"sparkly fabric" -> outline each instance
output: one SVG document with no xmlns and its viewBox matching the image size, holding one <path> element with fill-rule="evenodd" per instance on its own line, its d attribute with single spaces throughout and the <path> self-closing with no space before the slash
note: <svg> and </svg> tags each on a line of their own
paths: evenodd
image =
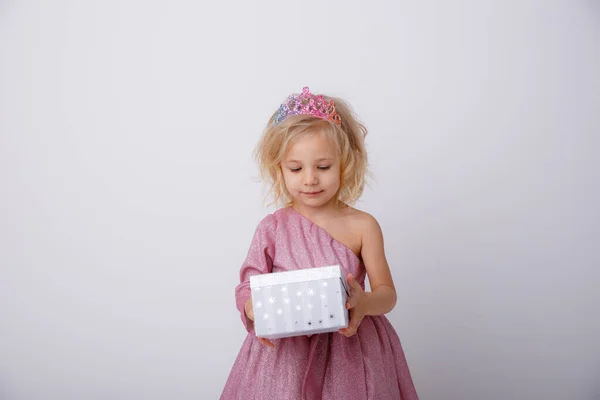
<svg viewBox="0 0 600 400">
<path fill-rule="evenodd" d="M 272 340 L 277 346 L 273 349 L 262 345 L 255 336 L 252 322 L 247 319 L 244 312 L 244 304 L 250 296 L 249 277 L 255 274 L 293 270 L 310 267 L 339 264 L 344 274 L 353 273 L 363 288 L 366 271 L 361 261 L 348 247 L 332 238 L 327 232 L 291 208 L 283 208 L 264 218 L 257 228 L 246 259 L 240 271 L 241 282 L 236 288 L 236 302 L 243 324 L 249 332 L 242 346 L 226 383 L 221 399 L 291 400 L 306 399 L 341 399 L 414 400 L 418 399 L 399 339 L 393 327 L 385 316 L 368 316 L 364 318 L 356 334 L 348 338 L 337 332 Z"/>
<path fill-rule="evenodd" d="M 310 115 L 333 122 L 337 125 L 341 125 L 341 117 L 336 111 L 334 101 L 332 100 L 328 103 L 321 95 L 315 96 L 310 92 L 308 87 L 304 87 L 301 94 L 292 94 L 281 104 L 274 119 L 273 124 L 276 125 L 282 122 L 288 115 Z"/>
</svg>

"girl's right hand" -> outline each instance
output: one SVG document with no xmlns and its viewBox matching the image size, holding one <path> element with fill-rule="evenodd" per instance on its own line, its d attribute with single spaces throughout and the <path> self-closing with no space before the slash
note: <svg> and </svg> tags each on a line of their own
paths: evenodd
<svg viewBox="0 0 600 400">
<path fill-rule="evenodd" d="M 245 304 L 245 313 L 249 320 L 254 321 L 254 313 L 251 299 L 248 299 Z M 256 338 L 264 345 L 268 347 L 273 348 L 275 347 L 275 344 L 271 341 L 267 339 L 259 337 Z"/>
</svg>

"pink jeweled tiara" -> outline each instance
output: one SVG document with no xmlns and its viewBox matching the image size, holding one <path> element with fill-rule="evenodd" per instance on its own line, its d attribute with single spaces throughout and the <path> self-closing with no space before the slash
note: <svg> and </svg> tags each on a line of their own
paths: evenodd
<svg viewBox="0 0 600 400">
<path fill-rule="evenodd" d="M 280 106 L 272 124 L 276 125 L 280 123 L 287 117 L 291 115 L 310 115 L 333 122 L 337 125 L 341 125 L 341 116 L 335 111 L 335 105 L 333 100 L 328 102 L 320 95 L 315 96 L 310 92 L 308 87 L 304 87 L 301 94 L 291 94 Z"/>
</svg>

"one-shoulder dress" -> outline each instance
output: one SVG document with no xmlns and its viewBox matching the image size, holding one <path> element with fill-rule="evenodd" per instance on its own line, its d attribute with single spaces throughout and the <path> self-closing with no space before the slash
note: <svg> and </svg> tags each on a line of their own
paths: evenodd
<svg viewBox="0 0 600 400">
<path fill-rule="evenodd" d="M 236 304 L 248 334 L 235 361 L 220 399 L 267 400 L 332 399 L 417 400 L 418 398 L 398 335 L 385 316 L 366 316 L 362 321 L 356 334 L 348 338 L 338 332 L 274 339 L 275 348 L 269 348 L 260 343 L 254 333 L 252 321 L 248 320 L 244 311 L 245 301 L 250 298 L 249 279 L 251 275 L 333 265 L 340 265 L 344 274 L 352 273 L 363 288 L 366 272 L 364 265 L 358 256 L 348 247 L 335 239 L 326 231 L 292 208 L 286 207 L 266 216 L 257 227 L 246 258 L 240 270 L 240 283 L 235 290 Z"/>
</svg>

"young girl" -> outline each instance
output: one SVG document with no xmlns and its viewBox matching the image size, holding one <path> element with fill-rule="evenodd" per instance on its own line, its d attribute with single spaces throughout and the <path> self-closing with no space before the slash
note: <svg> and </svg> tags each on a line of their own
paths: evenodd
<svg viewBox="0 0 600 400">
<path fill-rule="evenodd" d="M 258 226 L 240 273 L 241 282 L 236 288 L 236 303 L 248 334 L 233 366 L 221 399 L 266 399 L 270 400 L 325 399 L 377 399 L 418 399 L 398 336 L 385 315 L 396 304 L 396 292 L 385 254 L 382 233 L 379 225 L 373 217 L 348 205 L 354 203 L 362 194 L 367 163 L 364 141 L 367 131 L 343 101 L 314 95 L 305 87 L 301 94 L 290 95 L 270 119 L 257 149 L 257 156 L 263 175 L 269 183 L 276 202 L 282 203 L 286 206 L 265 217 Z M 269 340 L 256 337 L 253 330 L 254 313 L 250 296 L 249 279 L 251 275 L 325 266 L 339 264 L 347 278 L 350 294 L 346 306 L 351 314 L 348 327 L 337 332 Z M 369 279 L 372 291 L 364 292 L 365 274 Z"/>
</svg>

